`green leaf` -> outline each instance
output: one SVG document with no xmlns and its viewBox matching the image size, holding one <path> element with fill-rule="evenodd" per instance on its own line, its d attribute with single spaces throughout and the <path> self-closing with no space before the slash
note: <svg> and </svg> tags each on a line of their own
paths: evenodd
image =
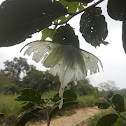
<svg viewBox="0 0 126 126">
<path fill-rule="evenodd" d="M 68 107 L 72 106 L 77 105 L 77 102 L 75 101 L 71 101 L 63 103 L 63 105 L 61 109 L 59 109 L 59 106 L 55 107 L 51 110 L 49 115 L 50 119 L 51 120 L 54 115 L 59 111 L 67 108 Z"/>
<path fill-rule="evenodd" d="M 124 22 L 123 20 L 122 33 L 122 38 L 123 44 L 123 48 L 126 54 L 126 18 Z"/>
<path fill-rule="evenodd" d="M 55 29 L 46 28 L 42 30 L 42 36 L 41 40 L 45 40 L 48 36 L 49 37 L 52 39 L 54 34 L 56 31 L 56 29 Z"/>
<path fill-rule="evenodd" d="M 90 9 L 89 9 L 85 12 L 82 14 L 80 22 L 80 31 L 82 34 L 82 35 L 86 41 L 87 42 L 91 44 L 91 45 L 97 47 L 95 46 L 100 46 L 100 44 L 105 44 L 106 46 L 106 42 L 104 40 L 106 39 L 108 32 L 107 28 L 107 24 L 105 20 L 105 18 L 102 14 L 101 8 L 99 7 L 95 7 Z"/>
<path fill-rule="evenodd" d="M 21 111 L 24 111 L 33 107 L 34 107 L 34 104 L 32 103 L 23 103 L 25 104 L 22 108 L 23 110 Z"/>
<path fill-rule="evenodd" d="M 72 2 L 80 2 L 85 3 L 89 3 L 95 0 L 67 0 L 65 1 Z"/>
<path fill-rule="evenodd" d="M 84 9 L 84 6 L 87 6 L 87 4 L 79 3 L 78 8 L 80 10 Z"/>
<path fill-rule="evenodd" d="M 70 15 L 65 15 L 67 16 L 62 16 L 55 20 L 54 23 L 57 24 L 65 21 L 71 17 Z"/>
<path fill-rule="evenodd" d="M 102 103 L 98 102 L 94 104 L 98 106 L 98 108 L 103 109 L 108 109 L 110 106 L 111 105 L 106 102 Z"/>
<path fill-rule="evenodd" d="M 112 102 L 114 105 L 117 111 L 122 112 L 124 111 L 124 101 L 123 97 L 119 94 L 115 94 L 112 98 Z"/>
<path fill-rule="evenodd" d="M 21 91 L 21 95 L 16 98 L 17 101 L 29 101 L 35 103 L 40 103 L 41 99 L 41 93 L 40 95 L 37 91 L 30 89 L 25 89 Z"/>
<path fill-rule="evenodd" d="M 66 99 L 73 101 L 77 100 L 77 96 L 74 91 L 70 90 L 66 90 L 64 93 L 63 98 Z"/>
<path fill-rule="evenodd" d="M 55 33 L 53 37 L 53 41 L 57 41 L 58 42 L 70 44 L 70 43 L 74 45 L 72 46 L 79 47 L 79 43 L 78 36 L 76 36 L 72 27 L 68 24 L 67 25 L 59 27 Z"/>
<path fill-rule="evenodd" d="M 15 126 L 25 126 L 25 124 L 31 120 L 36 118 L 40 118 L 41 116 L 41 120 L 44 116 L 43 113 L 37 112 L 41 109 L 36 108 L 38 109 L 31 110 L 33 111 L 27 112 L 27 111 L 23 113 L 23 116 L 22 114 L 19 120 L 18 120 Z"/>
<path fill-rule="evenodd" d="M 63 99 L 64 97 L 64 102 L 69 101 L 75 101 L 77 98 L 77 96 L 74 91 L 70 90 L 66 90 L 65 92 L 64 90 Z M 54 102 L 56 102 L 60 100 L 62 98 L 59 97 L 59 93 L 57 93 L 52 100 Z"/>
<path fill-rule="evenodd" d="M 125 20 L 126 10 L 126 0 L 108 0 L 108 3 L 107 8 L 108 14 L 112 19 L 116 20 L 120 20 L 121 21 Z"/>
<path fill-rule="evenodd" d="M 66 15 L 67 13 L 67 9 L 59 2 L 58 1 L 52 2 L 52 0 L 11 0 L 7 0 L 3 2 L 0 7 L 0 46 L 11 46 L 19 43 L 23 41 L 27 38 L 31 37 L 32 34 L 40 31 L 46 27 L 49 27 L 52 23 L 55 20 L 61 16 Z"/>
<path fill-rule="evenodd" d="M 66 7 L 68 12 L 71 13 L 72 13 L 76 12 L 79 4 L 79 2 L 68 2 L 64 0 L 59 0 L 59 2 L 60 2 Z"/>
<path fill-rule="evenodd" d="M 97 126 L 110 126 L 114 124 L 118 118 L 119 117 L 115 114 L 109 114 L 105 116 L 104 116 L 98 121 Z"/>
</svg>

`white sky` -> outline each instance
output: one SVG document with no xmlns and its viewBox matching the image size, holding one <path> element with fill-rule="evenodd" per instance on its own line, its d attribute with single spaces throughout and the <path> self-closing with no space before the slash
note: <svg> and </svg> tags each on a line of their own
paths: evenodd
<svg viewBox="0 0 126 126">
<path fill-rule="evenodd" d="M 102 61 L 103 65 L 103 71 L 102 69 L 100 73 L 97 73 L 93 75 L 88 75 L 88 77 L 91 81 L 91 83 L 95 86 L 102 82 L 106 82 L 107 80 L 111 80 L 115 81 L 116 85 L 121 88 L 126 88 L 126 79 L 125 75 L 126 67 L 126 55 L 124 52 L 122 45 L 122 30 L 122 24 L 121 22 L 112 20 L 107 14 L 106 11 L 106 3 L 107 1 L 105 0 L 105 2 L 103 2 L 99 5 L 103 7 L 103 12 L 106 16 L 106 20 L 108 23 L 108 29 L 109 31 L 108 36 L 106 40 L 107 41 L 109 42 L 109 45 L 105 46 L 106 45 L 102 45 L 99 47 L 95 48 L 90 45 L 91 44 L 86 43 L 82 36 L 79 32 L 79 21 L 80 15 L 74 18 L 69 22 L 71 26 L 73 26 L 75 29 L 76 34 L 79 35 L 80 44 L 81 48 L 94 54 Z M 38 34 L 34 34 L 34 36 L 32 39 L 28 39 L 24 42 L 20 44 L 10 47 L 8 47 L 0 48 L 0 69 L 4 68 L 3 67 L 3 62 L 8 59 L 8 60 L 12 60 L 15 57 L 23 56 L 23 53 L 20 53 L 20 49 L 27 43 L 32 41 L 41 39 L 41 33 L 36 33 Z M 34 64 L 39 70 L 44 70 L 44 66 L 43 68 L 39 62 L 38 64 L 31 60 L 31 57 L 27 57 L 30 64 Z M 2 0 L 0 1 L 1 3 L 2 1 Z"/>
</svg>

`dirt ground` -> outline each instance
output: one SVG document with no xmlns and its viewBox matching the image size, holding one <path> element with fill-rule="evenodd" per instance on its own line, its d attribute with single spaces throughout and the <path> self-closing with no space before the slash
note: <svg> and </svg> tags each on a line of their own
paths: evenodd
<svg viewBox="0 0 126 126">
<path fill-rule="evenodd" d="M 77 108 L 76 113 L 71 116 L 63 116 L 52 120 L 50 126 L 87 126 L 87 122 L 89 118 L 93 117 L 94 115 L 95 114 L 101 111 L 101 110 L 95 107 L 87 107 L 89 108 L 84 108 L 78 109 Z M 39 122 L 36 123 L 28 126 L 47 126 L 47 123 L 43 124 Z"/>
</svg>

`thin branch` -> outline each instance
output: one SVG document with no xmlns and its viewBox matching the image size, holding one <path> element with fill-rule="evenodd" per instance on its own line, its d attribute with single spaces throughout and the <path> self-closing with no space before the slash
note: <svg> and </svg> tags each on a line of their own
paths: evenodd
<svg viewBox="0 0 126 126">
<path fill-rule="evenodd" d="M 111 106 L 117 113 L 122 119 L 126 121 L 126 119 L 119 113 L 120 112 L 116 110 L 116 109 L 110 101 L 109 103 Z"/>
<path fill-rule="evenodd" d="M 104 97 L 108 102 L 111 106 L 117 113 L 120 117 L 121 118 L 126 121 L 126 118 L 125 118 L 121 115 L 119 111 L 117 111 L 113 104 L 112 104 L 110 100 L 109 102 L 105 96 Z"/>
<path fill-rule="evenodd" d="M 74 13 L 67 13 L 70 15 L 74 15 L 74 16 L 87 10 L 93 7 L 94 7 L 100 3 L 104 1 L 105 0 L 100 0 L 90 6 L 79 11 Z"/>
<path fill-rule="evenodd" d="M 104 1 L 105 0 L 100 0 L 90 6 L 79 11 L 74 13 L 67 13 L 72 16 L 71 17 L 65 21 L 63 22 L 57 23 L 59 24 L 53 24 L 57 26 L 58 25 L 60 25 L 66 23 L 75 16 L 85 11 L 86 11 L 91 8 L 94 7 L 100 3 Z"/>
</svg>

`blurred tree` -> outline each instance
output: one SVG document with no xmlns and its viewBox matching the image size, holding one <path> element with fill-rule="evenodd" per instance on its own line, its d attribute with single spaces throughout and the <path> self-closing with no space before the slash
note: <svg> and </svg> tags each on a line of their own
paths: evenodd
<svg viewBox="0 0 126 126">
<path fill-rule="evenodd" d="M 81 81 L 77 84 L 76 89 L 76 91 L 78 95 L 85 95 L 83 96 L 88 95 L 92 95 L 94 92 L 95 88 L 91 85 L 89 80 L 87 79 L 83 80 L 85 81 Z"/>
<path fill-rule="evenodd" d="M 48 72 L 49 71 L 44 72 L 36 70 L 32 72 L 27 76 L 24 76 L 23 81 L 23 87 L 26 88 L 31 88 L 40 92 L 41 93 L 46 92 L 44 91 L 57 90 L 59 89 L 60 83 L 57 77 L 55 77 Z"/>
<path fill-rule="evenodd" d="M 18 82 L 18 78 L 17 78 L 13 76 L 8 76 L 1 72 L 0 73 L 0 93 L 3 92 L 4 88 L 4 86 L 8 85 L 9 84 L 17 82 L 16 83 Z"/>
<path fill-rule="evenodd" d="M 118 92 L 116 91 L 120 89 L 117 87 L 115 82 L 110 80 L 109 80 L 106 82 L 100 83 L 98 86 L 99 90 L 101 90 L 104 94 L 105 96 L 109 98 L 116 92 Z"/>
<path fill-rule="evenodd" d="M 113 91 L 113 92 L 118 90 L 120 88 L 117 87 L 115 82 L 110 80 L 109 80 L 106 82 L 100 83 L 98 86 L 99 89 L 102 90 L 109 91 Z"/>
<path fill-rule="evenodd" d="M 21 57 L 17 58 L 15 57 L 12 61 L 8 61 L 8 60 L 4 62 L 4 65 L 5 69 L 0 71 L 4 72 L 3 73 L 9 76 L 13 76 L 19 78 L 20 81 L 20 78 L 24 75 L 26 75 L 33 70 L 37 69 L 34 67 L 36 66 L 30 65 L 28 64 L 26 59 Z"/>
<path fill-rule="evenodd" d="M 4 88 L 4 94 L 10 94 L 14 95 L 15 93 L 19 93 L 20 91 L 19 87 L 16 85 L 12 83 L 12 84 L 5 85 Z"/>
</svg>

